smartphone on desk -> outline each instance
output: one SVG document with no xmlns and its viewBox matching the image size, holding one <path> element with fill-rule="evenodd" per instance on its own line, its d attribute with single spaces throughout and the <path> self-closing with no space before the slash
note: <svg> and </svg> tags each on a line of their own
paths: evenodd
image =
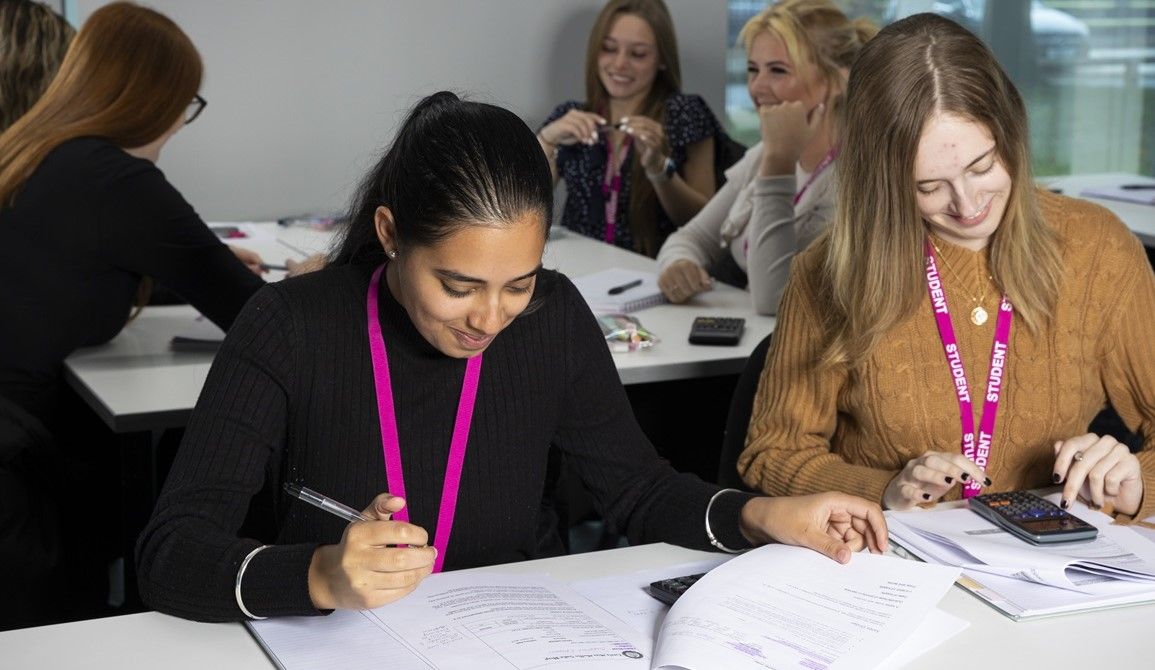
<svg viewBox="0 0 1155 670">
<path fill-rule="evenodd" d="M 1042 497 L 1028 491 L 1015 491 L 979 495 L 970 499 L 968 505 L 971 510 L 1021 539 L 1033 544 L 1047 546 L 1061 543 L 1093 540 L 1097 535 L 1097 528 Z"/>
<path fill-rule="evenodd" d="M 687 590 L 707 573 L 698 573 L 696 574 L 654 581 L 647 587 L 647 591 L 651 596 L 664 603 L 671 605 Z"/>
</svg>

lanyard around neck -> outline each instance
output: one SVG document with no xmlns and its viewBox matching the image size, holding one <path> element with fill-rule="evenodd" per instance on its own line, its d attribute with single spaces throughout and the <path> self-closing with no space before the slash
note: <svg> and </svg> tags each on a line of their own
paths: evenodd
<svg viewBox="0 0 1155 670">
<path fill-rule="evenodd" d="M 619 151 L 615 152 L 611 140 L 607 135 L 606 142 L 606 165 L 605 172 L 602 182 L 602 190 L 605 209 L 605 227 L 604 240 L 612 245 L 615 241 L 616 233 L 617 212 L 620 193 L 622 189 L 621 169 L 629 149 L 632 138 L 628 135 L 622 141 Z"/>
<path fill-rule="evenodd" d="M 985 470 L 991 452 L 996 419 L 1003 389 L 1004 370 L 1009 349 L 1010 328 L 1014 309 L 1004 293 L 1001 299 L 996 323 L 982 417 L 979 426 L 978 438 L 976 443 L 974 415 L 970 391 L 937 266 L 934 248 L 929 238 L 925 241 L 926 267 L 926 280 L 932 308 L 957 396 L 962 431 L 961 448 L 963 454 Z M 964 485 L 963 498 L 973 497 L 980 492 L 980 484 L 976 479 Z"/>
<path fill-rule="evenodd" d="M 395 411 L 387 353 L 378 314 L 378 296 L 380 279 L 385 266 L 381 265 L 374 272 L 369 284 L 367 299 L 367 323 L 383 452 L 389 490 L 392 495 L 407 499 L 404 481 Z M 433 544 L 437 550 L 433 572 L 441 572 L 452 528 L 482 363 L 482 354 L 468 358 L 454 426 Z M 394 519 L 409 522 L 408 507 L 392 515 Z"/>
<path fill-rule="evenodd" d="M 830 166 L 837 156 L 840 149 L 839 145 L 835 144 L 830 149 L 816 167 L 802 187 L 797 191 L 793 198 L 792 205 L 797 206 L 806 191 L 821 173 Z"/>
</svg>

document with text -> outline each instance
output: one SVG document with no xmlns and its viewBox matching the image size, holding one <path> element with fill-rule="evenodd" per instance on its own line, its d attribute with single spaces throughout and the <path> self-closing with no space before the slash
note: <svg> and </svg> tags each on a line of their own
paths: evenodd
<svg viewBox="0 0 1155 670">
<path fill-rule="evenodd" d="M 1151 566 L 1155 564 L 1155 542 L 1130 527 L 1113 525 L 1111 517 L 1089 509 L 1081 503 L 1075 503 L 1071 512 L 1100 529 L 1095 541 L 1040 547 L 1020 540 L 964 507 L 953 507 L 907 512 L 887 512 L 889 529 L 893 542 L 925 562 L 962 567 L 964 576 L 958 584 L 1013 619 L 1018 620 L 1155 601 L 1155 582 L 1151 581 Z"/>
<path fill-rule="evenodd" d="M 744 554 L 716 568 L 685 593 L 665 616 L 657 637 L 637 629 L 564 584 L 542 575 L 514 575 L 472 571 L 429 576 L 413 594 L 384 607 L 363 612 L 340 610 L 327 617 L 289 617 L 245 622 L 271 659 L 284 670 L 324 667 L 361 668 L 397 667 L 439 669 L 474 668 L 545 669 L 614 668 L 703 670 L 724 667 L 732 670 L 795 667 L 814 670 L 893 666 L 896 660 L 913 657 L 961 630 L 965 623 L 936 611 L 934 607 L 960 572 L 956 569 L 861 553 L 844 566 L 808 549 L 771 545 Z M 636 603 L 626 605 L 637 617 L 633 625 L 661 616 Z M 917 639 L 902 655 L 888 658 L 912 636 Z M 713 560 L 691 565 L 709 570 Z"/>
<path fill-rule="evenodd" d="M 958 576 L 958 569 L 863 553 L 855 554 L 849 564 L 843 565 L 813 551 L 781 545 L 766 545 L 730 561 L 710 572 L 678 599 L 664 619 L 656 646 L 654 666 L 662 668 L 708 669 L 808 668 L 812 670 L 877 667 L 884 662 L 923 623 Z"/>
</svg>

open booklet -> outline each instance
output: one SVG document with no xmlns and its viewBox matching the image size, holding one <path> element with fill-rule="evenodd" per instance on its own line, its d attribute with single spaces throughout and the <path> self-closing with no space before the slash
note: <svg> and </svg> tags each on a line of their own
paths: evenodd
<svg viewBox="0 0 1155 670">
<path fill-rule="evenodd" d="M 961 584 L 1011 617 L 1018 619 L 1155 600 L 1155 544 L 1128 527 L 1113 525 L 1110 517 L 1076 502 L 1070 512 L 1099 528 L 1099 536 L 1091 541 L 1042 546 L 1032 545 L 999 528 L 965 507 L 905 512 L 887 512 L 890 534 L 896 542 L 926 561 L 963 568 L 966 578 Z"/>
<path fill-rule="evenodd" d="M 276 665 L 287 670 L 318 667 L 529 668 L 724 668 L 807 667 L 811 668 L 874 667 L 885 660 L 927 617 L 958 574 L 959 570 L 858 553 L 846 567 L 807 549 L 772 545 L 744 554 L 713 571 L 683 595 L 668 614 L 657 639 L 623 622 L 564 584 L 539 575 L 513 575 L 476 571 L 445 573 L 428 577 L 414 593 L 395 603 L 368 612 L 338 611 L 327 617 L 287 618 L 245 622 Z"/>
</svg>

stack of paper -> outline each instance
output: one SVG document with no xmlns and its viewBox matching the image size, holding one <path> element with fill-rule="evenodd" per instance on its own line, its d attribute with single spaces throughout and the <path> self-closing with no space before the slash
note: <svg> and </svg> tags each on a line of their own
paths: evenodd
<svg viewBox="0 0 1155 670">
<path fill-rule="evenodd" d="M 1042 546 L 1032 545 L 1003 530 L 964 507 L 930 511 L 888 512 L 888 526 L 893 540 L 928 562 L 961 567 L 968 580 L 961 583 L 977 595 L 1015 619 L 1109 607 L 1155 600 L 1155 544 L 1125 526 L 1112 525 L 1110 517 L 1076 503 L 1072 513 L 1096 526 L 1100 533 L 1094 541 Z"/>
<path fill-rule="evenodd" d="M 337 611 L 328 617 L 286 618 L 245 622 L 280 668 L 342 667 L 505 668 L 656 668 L 760 670 L 767 667 L 856 668 L 877 667 L 930 619 L 938 622 L 927 649 L 962 628 L 961 624 L 930 615 L 959 572 L 955 569 L 860 553 L 844 566 L 805 548 L 770 545 L 740 556 L 712 571 L 682 596 L 666 616 L 655 644 L 651 633 L 633 628 L 570 588 L 543 576 L 521 576 L 479 572 L 440 573 L 427 578 L 414 593 L 397 602 L 369 612 Z"/>
</svg>

